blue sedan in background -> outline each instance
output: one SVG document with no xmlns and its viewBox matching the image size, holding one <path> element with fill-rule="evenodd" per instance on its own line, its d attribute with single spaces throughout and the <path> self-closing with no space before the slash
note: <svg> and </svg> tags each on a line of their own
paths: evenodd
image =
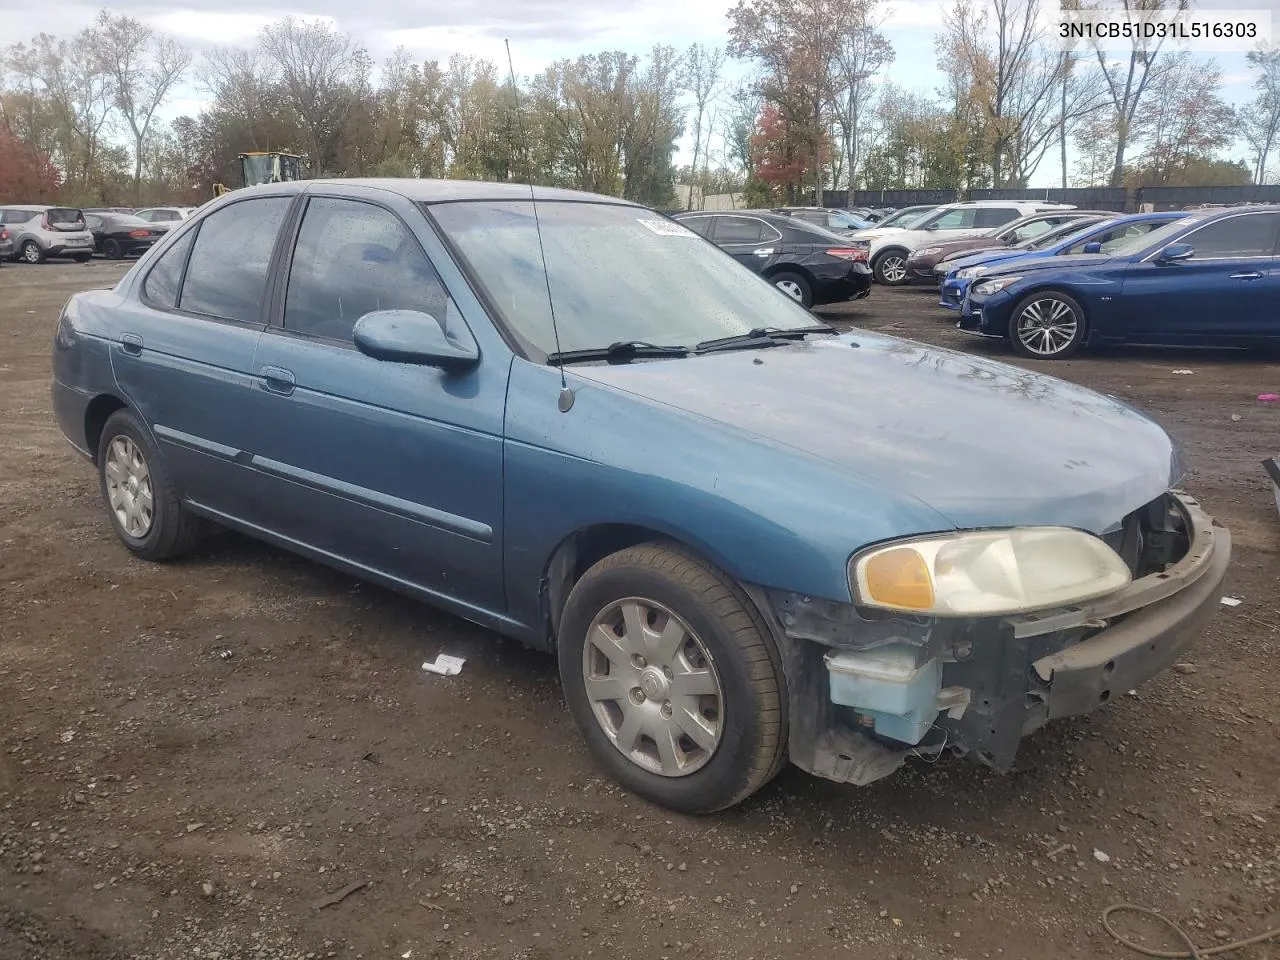
<svg viewBox="0 0 1280 960">
<path fill-rule="evenodd" d="M 1280 206 L 1253 206 L 1191 212 L 1146 235 L 1130 238 L 1107 254 L 1082 254 L 1011 263 L 985 275 L 968 288 L 957 326 L 985 336 L 1008 339 L 1017 354 L 1033 359 L 1062 359 L 1086 346 L 1110 342 L 1174 345 L 1245 347 L 1280 343 Z"/>
<path fill-rule="evenodd" d="M 960 309 L 967 287 L 976 279 L 990 272 L 995 264 L 1007 265 L 1009 261 L 1089 253 L 1109 253 L 1131 238 L 1142 236 L 1163 225 L 1184 217 L 1184 211 L 1156 212 L 1072 222 L 1045 234 L 1008 248 L 983 251 L 943 262 L 938 269 L 945 272 L 940 280 L 940 305 L 951 310 Z"/>
</svg>

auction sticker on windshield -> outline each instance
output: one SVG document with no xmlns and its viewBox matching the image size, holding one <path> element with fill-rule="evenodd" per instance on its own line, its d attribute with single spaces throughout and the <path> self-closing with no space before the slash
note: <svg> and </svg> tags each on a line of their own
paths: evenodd
<svg viewBox="0 0 1280 960">
<path fill-rule="evenodd" d="M 677 223 L 668 220 L 637 218 L 638 222 L 656 234 L 666 236 L 698 237 L 697 234 Z"/>
</svg>

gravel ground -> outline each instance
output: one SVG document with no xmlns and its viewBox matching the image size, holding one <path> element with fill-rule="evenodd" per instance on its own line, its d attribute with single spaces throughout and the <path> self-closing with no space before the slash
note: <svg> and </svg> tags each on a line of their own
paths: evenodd
<svg viewBox="0 0 1280 960">
<path fill-rule="evenodd" d="M 879 959 L 1132 956 L 1100 930 L 1099 913 L 1113 901 L 1144 903 L 1179 920 L 1206 946 L 1280 924 L 1280 776 L 1277 758 L 1280 521 L 1258 461 L 1280 452 L 1280 411 L 1254 399 L 1280 388 L 1280 367 L 1249 356 L 1149 350 L 1114 351 L 1052 366 L 1052 372 L 1126 399 L 1160 419 L 1182 442 L 1195 471 L 1185 486 L 1232 530 L 1237 549 L 1229 592 L 1243 603 L 1223 610 L 1184 664 L 1089 718 L 1057 724 L 1028 739 L 1015 772 L 1002 777 L 957 761 L 915 765 L 869 788 L 840 787 L 790 770 L 742 807 L 712 818 L 677 817 L 617 790 L 590 764 L 563 707 L 552 661 L 451 617 L 237 536 L 220 537 L 187 561 L 158 567 L 132 559 L 110 534 L 91 469 L 75 457 L 52 424 L 48 395 L 50 337 L 57 309 L 71 291 L 114 283 L 121 266 L 0 267 L 0 763 L 0 959 L 5 960 L 283 960 L 295 958 L 872 957 Z M 928 291 L 877 289 L 867 301 L 828 312 L 831 318 L 983 354 L 1006 352 L 958 333 Z M 462 675 L 443 679 L 418 668 L 441 651 L 469 657 Z M 1150 946 L 1173 946 L 1163 931 L 1124 919 Z M 1240 957 L 1280 958 L 1280 947 L 1260 945 Z M 367 884 L 332 906 L 316 901 L 357 884 Z"/>
</svg>

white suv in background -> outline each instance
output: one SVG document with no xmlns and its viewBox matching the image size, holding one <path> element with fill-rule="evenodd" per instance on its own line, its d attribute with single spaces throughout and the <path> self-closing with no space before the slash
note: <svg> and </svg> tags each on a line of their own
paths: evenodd
<svg viewBox="0 0 1280 960">
<path fill-rule="evenodd" d="M 909 228 L 871 228 L 851 234 L 852 238 L 869 242 L 869 260 L 876 282 L 889 285 L 902 285 L 909 281 L 906 260 L 911 252 L 924 244 L 961 238 L 982 233 L 1020 218 L 1038 213 L 1073 209 L 1075 205 L 1033 201 L 982 200 L 959 202 L 941 206 L 926 218 L 915 223 Z"/>
</svg>

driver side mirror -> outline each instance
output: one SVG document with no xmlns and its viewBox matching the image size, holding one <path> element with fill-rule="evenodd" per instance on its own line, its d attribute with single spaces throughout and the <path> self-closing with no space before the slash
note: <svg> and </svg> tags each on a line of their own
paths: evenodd
<svg viewBox="0 0 1280 960">
<path fill-rule="evenodd" d="M 1185 261 L 1193 256 L 1195 250 L 1190 244 L 1178 242 L 1170 244 L 1161 250 L 1156 258 L 1158 262 L 1171 263 Z"/>
<path fill-rule="evenodd" d="M 373 359 L 437 367 L 450 371 L 461 371 L 473 367 L 479 360 L 479 349 L 468 329 L 460 322 L 447 332 L 442 324 L 429 314 L 411 310 L 382 310 L 367 313 L 358 320 L 353 331 L 353 340 L 358 350 Z"/>
<path fill-rule="evenodd" d="M 1097 254 L 1102 252 L 1102 243 L 1099 241 L 1094 241 L 1085 244 L 1082 250 L 1083 254 Z"/>
<path fill-rule="evenodd" d="M 922 228 L 927 231 L 934 231 L 939 229 L 938 224 L 935 222 L 927 224 Z"/>
</svg>

